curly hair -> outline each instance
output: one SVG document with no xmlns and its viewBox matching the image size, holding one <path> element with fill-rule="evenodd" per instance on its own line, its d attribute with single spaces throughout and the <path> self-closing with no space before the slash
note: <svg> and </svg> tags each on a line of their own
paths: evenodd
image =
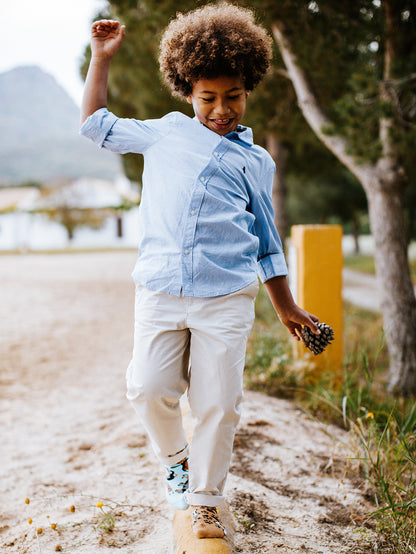
<svg viewBox="0 0 416 554">
<path fill-rule="evenodd" d="M 259 83 L 269 67 L 272 56 L 272 40 L 265 29 L 256 23 L 253 11 L 221 1 L 218 5 L 209 4 L 184 14 L 180 12 L 168 25 L 162 37 L 160 48 L 159 64 L 166 82 L 176 96 L 185 98 L 191 95 L 194 83 L 203 78 L 216 78 L 222 76 L 241 76 L 247 90 L 251 90 Z"/>
</svg>

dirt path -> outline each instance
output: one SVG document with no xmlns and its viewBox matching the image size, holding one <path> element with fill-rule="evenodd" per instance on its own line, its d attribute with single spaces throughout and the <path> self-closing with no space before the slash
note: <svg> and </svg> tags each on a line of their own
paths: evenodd
<svg viewBox="0 0 416 554">
<path fill-rule="evenodd" d="M 373 275 L 347 269 L 344 268 L 343 273 L 343 298 L 355 305 L 371 311 L 380 311 L 380 297 L 377 284 L 376 277 Z"/>
<path fill-rule="evenodd" d="M 129 277 L 136 257 L 134 252 L 92 254 L 0 256 L 1 309 L 0 326 L 0 423 L 2 434 L 0 474 L 1 484 L 0 551 L 10 553 L 54 552 L 59 544 L 63 552 L 95 554 L 101 552 L 162 554 L 170 552 L 172 509 L 165 503 L 161 468 L 154 463 L 150 446 L 124 395 L 124 374 L 132 346 L 134 288 Z M 233 462 L 226 492 L 234 522 L 235 551 L 246 553 L 346 553 L 371 551 L 372 534 L 356 523 L 368 506 L 359 486 L 344 477 L 344 459 L 347 455 L 348 434 L 312 421 L 292 403 L 247 391 L 242 421 L 237 434 Z M 43 529 L 38 545 L 35 533 L 36 526 Z M 96 507 L 98 500 L 104 503 L 103 510 Z M 102 529 L 114 525 L 113 533 Z"/>
<path fill-rule="evenodd" d="M 371 311 L 381 311 L 381 303 L 377 280 L 375 275 L 365 273 L 344 268 L 343 273 L 343 298 L 355 305 Z M 415 287 L 415 294 L 416 292 L 416 285 Z"/>
</svg>

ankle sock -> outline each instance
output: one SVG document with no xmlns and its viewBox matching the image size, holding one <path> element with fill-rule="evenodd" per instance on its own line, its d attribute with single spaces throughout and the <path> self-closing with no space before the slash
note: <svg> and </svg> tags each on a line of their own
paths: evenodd
<svg viewBox="0 0 416 554">
<path fill-rule="evenodd" d="M 186 458 L 179 463 L 169 466 L 165 466 L 167 474 L 166 478 L 167 480 L 167 485 L 166 496 L 169 503 L 178 510 L 187 510 L 188 505 L 184 497 L 184 493 L 188 488 L 188 483 L 189 479 L 188 474 L 188 459 Z"/>
</svg>

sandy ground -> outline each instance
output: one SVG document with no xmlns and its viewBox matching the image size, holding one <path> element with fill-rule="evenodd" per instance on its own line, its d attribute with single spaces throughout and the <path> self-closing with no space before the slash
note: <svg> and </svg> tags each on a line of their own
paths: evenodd
<svg viewBox="0 0 416 554">
<path fill-rule="evenodd" d="M 135 252 L 87 254 L 0 256 L 0 362 L 1 490 L 0 551 L 10 553 L 62 552 L 91 554 L 104 552 L 161 554 L 171 552 L 173 510 L 164 502 L 163 471 L 155 461 L 148 441 L 124 395 L 124 375 L 132 347 L 134 289 L 130 276 L 135 260 Z M 247 391 L 245 398 L 243 417 L 236 436 L 234 455 L 226 494 L 233 520 L 231 532 L 236 553 L 344 553 L 373 552 L 375 538 L 372 530 L 361 527 L 361 517 L 369 508 L 361 480 L 347 478 L 345 460 L 353 454 L 348 448 L 350 437 L 339 429 L 322 425 L 311 419 L 292 403 Z M 36 538 L 36 528 L 43 528 L 43 533 Z M 96 507 L 98 500 L 105 504 L 102 509 Z"/>
</svg>

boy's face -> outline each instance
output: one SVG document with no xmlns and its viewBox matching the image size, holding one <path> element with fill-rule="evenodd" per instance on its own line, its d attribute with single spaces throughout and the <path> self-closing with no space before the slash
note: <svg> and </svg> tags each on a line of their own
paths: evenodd
<svg viewBox="0 0 416 554">
<path fill-rule="evenodd" d="M 245 88 L 242 79 L 237 76 L 223 76 L 213 79 L 201 79 L 196 82 L 193 87 L 192 93 L 186 100 L 193 105 L 194 111 L 199 121 L 211 130 L 222 136 L 234 131 L 244 115 L 246 106 L 246 100 L 249 93 Z"/>
</svg>

